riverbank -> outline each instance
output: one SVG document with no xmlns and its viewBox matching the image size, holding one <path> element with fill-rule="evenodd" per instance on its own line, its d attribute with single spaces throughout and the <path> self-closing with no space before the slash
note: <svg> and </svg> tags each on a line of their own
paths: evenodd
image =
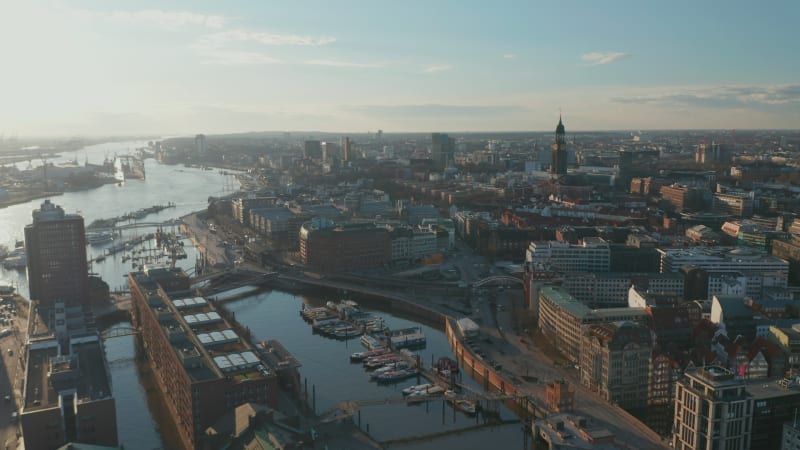
<svg viewBox="0 0 800 450">
<path fill-rule="evenodd" d="M 59 192 L 41 192 L 19 193 L 9 192 L 6 197 L 0 198 L 0 209 L 28 202 L 33 200 L 63 195 L 65 192 Z"/>
</svg>

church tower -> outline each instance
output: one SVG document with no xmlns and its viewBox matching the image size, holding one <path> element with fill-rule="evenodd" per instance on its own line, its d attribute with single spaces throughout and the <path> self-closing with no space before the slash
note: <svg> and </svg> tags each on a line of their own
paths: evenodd
<svg viewBox="0 0 800 450">
<path fill-rule="evenodd" d="M 561 116 L 559 116 L 559 122 L 556 129 L 555 136 L 555 141 L 552 148 L 553 148 L 551 159 L 550 173 L 555 179 L 567 174 L 567 156 L 565 132 L 565 128 L 562 121 Z"/>
</svg>

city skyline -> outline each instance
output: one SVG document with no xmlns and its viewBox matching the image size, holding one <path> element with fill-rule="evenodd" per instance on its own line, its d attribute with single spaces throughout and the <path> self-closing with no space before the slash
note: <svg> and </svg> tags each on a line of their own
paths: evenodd
<svg viewBox="0 0 800 450">
<path fill-rule="evenodd" d="M 800 85 L 792 20 L 800 10 L 798 4 L 778 0 L 767 5 L 738 2 L 721 6 L 686 2 L 644 6 L 634 2 L 561 4 L 513 2 L 498 5 L 446 2 L 405 6 L 353 1 L 345 7 L 317 2 L 297 4 L 186 2 L 66 2 L 56 0 L 34 3 L 11 1 L 0 18 L 0 47 L 8 69 L 0 77 L 0 85 L 5 87 L 0 114 L 0 135 L 50 135 L 177 134 L 307 130 L 353 132 L 506 131 L 551 131 L 561 109 L 568 131 L 663 129 L 793 129 L 800 123 Z"/>
</svg>

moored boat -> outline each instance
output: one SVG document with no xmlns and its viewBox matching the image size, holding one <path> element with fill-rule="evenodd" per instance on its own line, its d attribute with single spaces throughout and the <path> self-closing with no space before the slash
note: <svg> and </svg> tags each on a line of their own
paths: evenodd
<svg viewBox="0 0 800 450">
<path fill-rule="evenodd" d="M 379 348 L 383 348 L 384 346 L 380 340 L 373 336 L 369 334 L 364 334 L 361 338 L 361 342 L 367 349 L 372 350 Z"/>
<path fill-rule="evenodd" d="M 424 346 L 426 343 L 426 337 L 421 327 L 412 327 L 407 329 L 392 330 L 389 334 L 389 338 L 392 348 L 398 349 L 403 348 Z"/>
<path fill-rule="evenodd" d="M 375 380 L 379 383 L 390 383 L 400 381 L 417 375 L 417 370 L 412 368 L 404 369 L 405 370 L 390 371 L 379 375 Z"/>
<path fill-rule="evenodd" d="M 395 354 L 387 354 L 389 355 L 384 355 L 367 359 L 364 363 L 365 367 L 369 370 L 376 369 L 385 365 L 402 360 L 402 358 Z"/>
<path fill-rule="evenodd" d="M 385 354 L 389 352 L 389 350 L 384 348 L 372 350 L 361 352 L 357 352 L 353 353 L 350 357 L 351 362 L 361 362 L 368 358 L 379 356 Z"/>
<path fill-rule="evenodd" d="M 467 400 L 455 400 L 454 405 L 456 408 L 469 415 L 473 415 L 477 413 L 477 408 L 474 402 Z"/>
<path fill-rule="evenodd" d="M 406 388 L 401 391 L 403 395 L 409 395 L 415 392 L 420 391 L 427 391 L 427 390 L 435 385 L 428 383 L 423 383 L 425 384 L 413 385 Z"/>
<path fill-rule="evenodd" d="M 411 368 L 411 367 L 407 362 L 403 361 L 397 361 L 383 366 L 375 370 L 370 376 L 371 379 L 377 379 L 380 375 L 391 372 L 396 371 L 405 370 Z"/>
</svg>

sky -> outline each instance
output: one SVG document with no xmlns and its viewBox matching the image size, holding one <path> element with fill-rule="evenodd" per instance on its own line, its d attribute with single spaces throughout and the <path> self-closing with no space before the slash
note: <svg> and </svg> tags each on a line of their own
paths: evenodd
<svg viewBox="0 0 800 450">
<path fill-rule="evenodd" d="M 164 135 L 258 131 L 404 132 L 409 131 L 536 131 L 553 129 L 561 112 L 568 132 L 596 130 L 800 128 L 800 2 L 796 0 L 614 1 L 470 1 L 324 1 L 230 0 L 222 1 L 0 0 L 0 134 L 7 136 Z"/>
</svg>

